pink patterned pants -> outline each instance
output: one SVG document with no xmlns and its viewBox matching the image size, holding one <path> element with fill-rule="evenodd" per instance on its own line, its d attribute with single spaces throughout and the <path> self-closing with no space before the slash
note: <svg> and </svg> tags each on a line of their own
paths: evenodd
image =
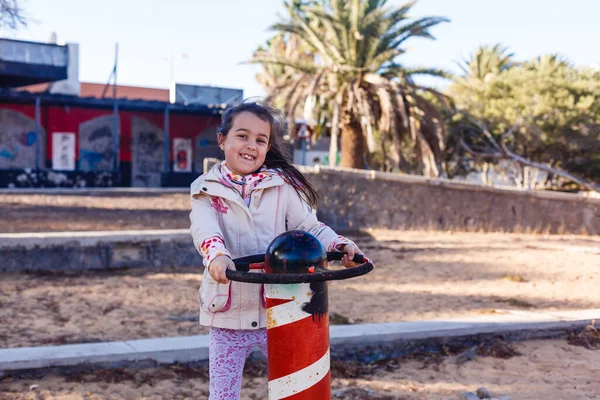
<svg viewBox="0 0 600 400">
<path fill-rule="evenodd" d="M 255 347 L 262 351 L 265 355 L 267 354 L 266 329 L 252 330 L 237 330 L 217 328 L 210 328 L 209 357 L 210 400 L 240 400 L 240 395 L 243 369 L 246 359 Z"/>
</svg>

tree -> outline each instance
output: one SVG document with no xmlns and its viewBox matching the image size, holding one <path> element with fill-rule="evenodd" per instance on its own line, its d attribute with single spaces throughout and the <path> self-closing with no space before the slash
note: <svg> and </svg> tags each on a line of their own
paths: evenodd
<svg viewBox="0 0 600 400">
<path fill-rule="evenodd" d="M 431 89 L 418 87 L 412 77 L 418 74 L 446 76 L 444 72 L 431 68 L 408 68 L 398 61 L 406 51 L 404 47 L 409 39 L 420 37 L 434 39 L 428 30 L 447 19 L 439 17 L 409 18 L 408 13 L 416 1 L 397 8 L 387 7 L 387 0 L 311 0 L 287 3 L 288 16 L 285 20 L 272 26 L 278 40 L 283 40 L 285 50 L 295 49 L 294 55 L 284 54 L 280 48 L 259 49 L 250 62 L 263 64 L 266 75 L 273 76 L 273 65 L 281 66 L 277 79 L 263 79 L 271 96 L 280 102 L 291 123 L 298 117 L 300 107 L 303 107 L 302 117 L 318 131 L 330 130 L 334 150 L 341 130 L 341 166 L 355 168 L 373 167 L 373 156 L 378 146 L 383 154 L 383 169 L 402 169 L 412 172 L 417 171 L 429 176 L 442 176 L 445 129 L 436 109 L 430 105 L 423 93 L 428 92 L 441 99 L 443 95 Z"/>
<path fill-rule="evenodd" d="M 464 75 L 458 79 L 485 81 L 486 77 L 499 74 L 518 64 L 513 59 L 514 53 L 508 53 L 508 49 L 500 44 L 492 46 L 480 46 L 469 58 L 458 64 Z"/>
<path fill-rule="evenodd" d="M 470 161 L 479 161 L 495 163 L 502 159 L 512 160 L 520 169 L 521 180 L 526 180 L 525 168 L 533 168 L 546 171 L 546 185 L 551 186 L 562 185 L 570 181 L 595 191 L 595 185 L 585 180 L 600 180 L 600 71 L 575 67 L 559 56 L 549 54 L 487 74 L 482 82 L 481 75 L 471 73 L 456 79 L 448 92 L 455 100 L 459 113 L 454 118 L 452 143 L 456 165 L 464 165 L 465 157 L 472 157 Z M 562 178 L 551 182 L 557 176 Z"/>
<path fill-rule="evenodd" d="M 7 29 L 16 30 L 27 25 L 27 19 L 24 14 L 24 10 L 19 6 L 19 0 L 0 0 L 0 29 Z"/>
</svg>

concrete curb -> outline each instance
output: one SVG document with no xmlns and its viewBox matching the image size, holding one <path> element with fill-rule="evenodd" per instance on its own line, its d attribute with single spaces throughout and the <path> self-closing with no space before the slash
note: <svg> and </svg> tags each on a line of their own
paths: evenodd
<svg viewBox="0 0 600 400">
<path fill-rule="evenodd" d="M 541 313 L 521 311 L 498 310 L 495 314 L 449 320 L 350 325 L 335 325 L 330 328 L 331 352 L 333 358 L 366 362 L 419 352 L 437 352 L 444 346 L 457 345 L 468 346 L 498 340 L 517 341 L 534 338 L 555 338 L 570 332 L 579 332 L 600 315 L 600 309 Z M 3 374 L 43 369 L 66 369 L 94 367 L 122 367 L 155 365 L 177 363 L 193 363 L 206 364 L 208 360 L 208 335 L 135 340 L 128 341 L 55 346 L 0 349 L 0 370 Z"/>
<path fill-rule="evenodd" d="M 76 271 L 109 269 L 129 267 L 184 266 L 202 266 L 202 259 L 194 247 L 189 229 L 166 230 L 75 232 L 27 233 L 13 234 L 0 234 L 0 272 L 53 271 Z"/>
</svg>

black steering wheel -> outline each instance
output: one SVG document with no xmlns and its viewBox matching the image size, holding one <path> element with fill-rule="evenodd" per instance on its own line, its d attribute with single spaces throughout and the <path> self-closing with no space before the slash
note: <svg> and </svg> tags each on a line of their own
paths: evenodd
<svg viewBox="0 0 600 400">
<path fill-rule="evenodd" d="M 273 284 L 287 284 L 319 282 L 333 280 L 341 280 L 360 276 L 368 273 L 373 270 L 373 266 L 363 255 L 359 254 L 354 256 L 353 261 L 362 264 L 355 267 L 336 270 L 331 270 L 321 267 L 315 267 L 313 273 L 284 274 L 254 273 L 249 271 L 252 269 L 262 269 L 264 265 L 265 255 L 255 255 L 234 259 L 236 270 L 226 270 L 226 276 L 229 280 L 248 283 Z M 339 252 L 327 252 L 327 261 L 342 260 L 345 253 Z"/>
</svg>

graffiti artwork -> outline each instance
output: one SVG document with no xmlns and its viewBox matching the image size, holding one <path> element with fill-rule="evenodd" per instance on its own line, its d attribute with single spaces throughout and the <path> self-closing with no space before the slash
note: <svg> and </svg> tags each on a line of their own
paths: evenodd
<svg viewBox="0 0 600 400">
<path fill-rule="evenodd" d="M 164 131 L 160 128 L 145 119 L 137 117 L 132 117 L 132 134 L 133 138 L 132 147 L 132 186 L 137 187 L 161 187 L 161 175 L 164 169 Z"/>
<path fill-rule="evenodd" d="M 36 168 L 36 152 L 38 148 L 35 120 L 31 119 L 21 112 L 5 109 L 0 109 L 0 169 Z M 40 148 L 40 154 L 44 154 L 41 145 Z M 42 136 L 44 135 L 42 130 Z"/>
<path fill-rule="evenodd" d="M 114 128 L 114 116 L 109 115 L 98 117 L 80 124 L 79 129 L 79 170 L 84 171 L 110 171 L 115 169 L 116 153 L 115 149 Z"/>
</svg>

